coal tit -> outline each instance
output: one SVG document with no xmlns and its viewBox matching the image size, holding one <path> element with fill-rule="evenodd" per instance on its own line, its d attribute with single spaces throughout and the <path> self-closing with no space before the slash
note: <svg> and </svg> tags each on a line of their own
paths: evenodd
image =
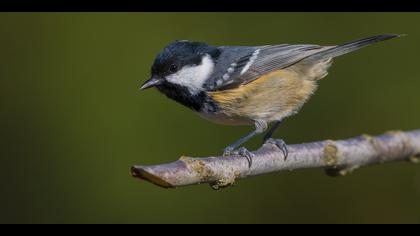
<svg viewBox="0 0 420 236">
<path fill-rule="evenodd" d="M 284 118 L 297 113 L 302 106 L 315 91 L 317 87 L 317 81 L 326 76 L 334 58 L 374 43 L 400 36 L 395 34 L 384 34 L 370 37 L 335 46 L 321 46 L 313 44 L 287 44 L 256 46 L 212 46 L 205 43 L 180 40 L 171 43 L 161 50 L 155 59 L 151 71 L 151 78 L 142 84 L 141 89 L 154 87 L 170 98 L 190 108 L 204 118 L 221 124 L 232 125 L 255 125 L 255 130 L 225 148 L 224 155 L 236 153 L 247 157 L 251 166 L 253 154 L 243 147 L 238 148 L 243 144 L 256 135 L 266 131 L 269 124 L 274 123 L 264 136 L 263 143 L 269 142 L 279 147 L 287 158 L 287 148 L 285 142 L 280 139 L 275 140 L 270 138 Z"/>
</svg>

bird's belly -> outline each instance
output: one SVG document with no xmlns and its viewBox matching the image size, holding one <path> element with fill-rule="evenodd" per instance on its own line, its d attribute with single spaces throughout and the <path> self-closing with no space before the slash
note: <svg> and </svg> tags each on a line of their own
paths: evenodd
<svg viewBox="0 0 420 236">
<path fill-rule="evenodd" d="M 269 122 L 280 120 L 297 112 L 304 103 L 316 89 L 316 82 L 311 80 L 304 79 L 299 73 L 291 70 L 281 70 L 272 72 L 257 79 L 247 84 L 242 85 L 237 88 L 214 92 L 210 95 L 222 109 L 228 117 L 244 117 L 253 120 L 262 120 Z"/>
<path fill-rule="evenodd" d="M 216 113 L 199 112 L 198 114 L 203 118 L 218 124 L 229 125 L 251 125 L 255 123 L 250 119 L 245 117 L 232 116 L 229 116 L 226 114 L 218 112 Z"/>
</svg>

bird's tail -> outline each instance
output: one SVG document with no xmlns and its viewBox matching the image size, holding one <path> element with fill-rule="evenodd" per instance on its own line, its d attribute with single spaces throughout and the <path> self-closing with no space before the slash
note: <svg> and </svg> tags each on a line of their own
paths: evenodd
<svg viewBox="0 0 420 236">
<path fill-rule="evenodd" d="M 343 55 L 359 49 L 372 44 L 397 37 L 403 36 L 405 35 L 391 34 L 384 34 L 382 35 L 378 35 L 350 42 L 340 45 L 334 46 L 322 51 L 316 53 L 304 59 L 304 61 L 309 62 L 315 62 L 325 60 Z"/>
</svg>

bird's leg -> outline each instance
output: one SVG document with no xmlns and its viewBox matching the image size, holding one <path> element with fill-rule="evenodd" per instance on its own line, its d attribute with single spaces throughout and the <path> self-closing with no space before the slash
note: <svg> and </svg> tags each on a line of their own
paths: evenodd
<svg viewBox="0 0 420 236">
<path fill-rule="evenodd" d="M 264 136 L 263 139 L 263 144 L 267 143 L 272 144 L 276 146 L 282 151 L 284 155 L 284 159 L 286 160 L 288 155 L 288 151 L 287 146 L 283 139 L 273 139 L 271 138 L 274 133 L 277 129 L 281 123 L 283 121 L 276 121 L 271 128 L 267 132 Z"/>
<path fill-rule="evenodd" d="M 269 139 L 270 139 L 275 132 L 278 128 L 282 122 L 283 121 L 276 121 L 273 125 L 266 133 L 263 138 L 263 143 L 264 143 Z"/>
<path fill-rule="evenodd" d="M 267 124 L 266 122 L 261 120 L 257 120 L 256 122 L 255 120 L 255 130 L 246 135 L 224 149 L 224 153 L 223 154 L 224 156 L 228 156 L 234 154 L 238 154 L 247 158 L 249 163 L 249 167 L 251 167 L 252 163 L 252 159 L 255 155 L 253 154 L 244 147 L 242 147 L 237 150 L 236 149 L 243 144 L 255 136 L 259 134 L 264 132 L 267 128 Z"/>
</svg>

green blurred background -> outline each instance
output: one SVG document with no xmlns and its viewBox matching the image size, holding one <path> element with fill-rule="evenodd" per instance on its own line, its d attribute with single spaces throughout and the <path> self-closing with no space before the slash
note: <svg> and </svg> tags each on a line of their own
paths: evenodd
<svg viewBox="0 0 420 236">
<path fill-rule="evenodd" d="M 225 146 L 249 131 L 252 127 L 231 127 L 212 124 L 153 90 L 139 91 L 140 84 L 149 77 L 150 66 L 157 52 L 170 41 L 181 39 L 204 41 L 214 45 L 254 45 L 284 43 L 311 43 L 331 45 L 381 33 L 405 33 L 409 36 L 377 44 L 337 59 L 328 77 L 321 81 L 319 90 L 297 115 L 286 120 L 278 133 L 290 144 L 326 139 L 349 138 L 363 133 L 378 134 L 390 129 L 408 130 L 420 128 L 419 62 L 420 40 L 420 13 L 145 13 L 0 13 L 0 109 L 1 113 L 0 182 L 0 223 L 420 223 L 420 167 L 407 163 L 395 163 L 360 169 L 350 176 L 336 178 L 327 177 L 322 170 L 307 170 L 277 173 L 241 180 L 236 186 L 215 192 L 206 185 L 167 190 L 133 178 L 129 174 L 129 167 L 134 164 L 154 164 L 174 161 L 182 155 L 203 156 L 220 154 Z M 258 137 L 248 144 L 248 148 L 257 148 L 261 141 Z"/>
</svg>

